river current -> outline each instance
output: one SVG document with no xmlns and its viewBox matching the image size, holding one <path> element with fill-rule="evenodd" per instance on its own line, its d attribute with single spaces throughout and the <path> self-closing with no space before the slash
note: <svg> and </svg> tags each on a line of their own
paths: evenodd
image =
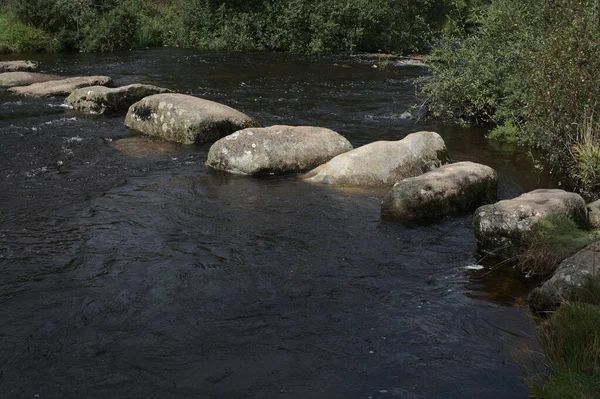
<svg viewBox="0 0 600 399">
<path fill-rule="evenodd" d="M 470 266 L 480 263 L 469 215 L 411 228 L 380 219 L 382 192 L 342 190 L 304 183 L 295 176 L 248 178 L 212 171 L 204 165 L 210 145 L 186 146 L 145 138 L 123 126 L 123 116 L 90 117 L 62 107 L 61 98 L 31 99 L 0 93 L 0 398 L 404 398 L 409 399 L 528 398 L 527 377 L 540 370 L 534 323 L 523 299 L 530 287 L 509 271 L 486 266 L 482 271 Z M 415 101 L 413 81 L 424 73 L 424 69 L 356 57 L 311 58 L 281 54 L 205 53 L 175 48 L 111 54 L 37 54 L 24 57 L 41 61 L 41 71 L 71 75 L 108 74 L 117 84 L 150 83 L 224 103 L 255 117 L 262 125 L 283 124 L 324 126 L 345 135 L 355 147 L 377 140 L 399 140 L 413 131 L 432 130 L 443 135 L 453 161 L 471 160 L 493 166 L 499 172 L 501 199 L 550 185 L 547 174 L 537 170 L 529 154 L 485 140 L 483 131 L 399 118 Z"/>
</svg>

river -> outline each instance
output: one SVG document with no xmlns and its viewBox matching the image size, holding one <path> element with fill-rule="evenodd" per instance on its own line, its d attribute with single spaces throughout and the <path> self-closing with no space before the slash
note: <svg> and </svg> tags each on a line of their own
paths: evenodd
<svg viewBox="0 0 600 399">
<path fill-rule="evenodd" d="M 0 398 L 405 398 L 409 399 L 528 398 L 527 377 L 541 367 L 530 353 L 539 351 L 535 338 L 535 325 L 523 299 L 530 287 L 507 270 L 467 270 L 478 261 L 470 214 L 411 228 L 380 220 L 381 192 L 341 190 L 303 183 L 294 176 L 247 178 L 213 171 L 204 166 L 209 146 L 185 146 L 147 139 L 125 128 L 122 116 L 88 117 L 62 107 L 60 98 L 34 99 L 17 97 L 0 90 Z M 500 198 L 509 198 L 531 189 L 551 186 L 547 174 L 536 169 L 529 154 L 485 140 L 482 130 L 447 126 L 435 121 L 400 120 L 399 115 L 415 102 L 413 81 L 424 73 L 422 68 L 388 64 L 373 68 L 373 61 L 354 57 L 311 58 L 284 54 L 207 53 L 178 49 L 163 49 L 109 54 L 43 54 L 25 55 L 41 62 L 41 71 L 71 75 L 101 74 L 111 76 L 117 84 L 148 83 L 221 102 L 245 112 L 264 124 L 322 125 L 345 135 L 355 147 L 377 140 L 397 140 L 416 130 L 436 130 L 446 141 L 451 159 L 481 162 L 496 168 L 500 176 Z"/>
</svg>

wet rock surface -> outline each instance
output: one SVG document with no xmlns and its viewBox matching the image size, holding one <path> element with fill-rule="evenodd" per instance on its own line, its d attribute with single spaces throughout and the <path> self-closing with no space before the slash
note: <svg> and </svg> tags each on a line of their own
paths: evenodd
<svg viewBox="0 0 600 399">
<path fill-rule="evenodd" d="M 35 61 L 21 60 L 17 60 L 15 61 L 0 61 L 0 73 L 5 72 L 31 71 L 36 70 L 39 64 Z"/>
<path fill-rule="evenodd" d="M 531 232 L 532 227 L 541 219 L 548 216 L 561 215 L 569 216 L 581 225 L 587 225 L 587 213 L 585 201 L 577 194 L 557 189 L 537 189 L 510 200 L 505 200 L 478 208 L 475 212 L 473 224 L 479 250 L 503 258 L 510 258 L 522 252 L 526 245 L 526 241 Z"/>
<path fill-rule="evenodd" d="M 159 94 L 147 97 L 129 107 L 125 122 L 128 127 L 146 134 L 185 144 L 197 144 L 215 140 L 245 128 L 260 126 L 252 118 L 226 105 L 192 96 L 172 93 L 173 94 Z"/>
<path fill-rule="evenodd" d="M 211 147 L 206 164 L 214 168 L 234 173 L 249 175 L 270 174 L 276 174 L 305 171 L 328 161 L 337 155 L 352 150 L 352 146 L 348 140 L 339 134 L 329 129 L 317 127 L 276 125 L 264 128 L 249 128 L 234 133 L 219 140 Z"/>
<path fill-rule="evenodd" d="M 64 79 L 65 77 L 61 76 L 48 74 L 28 72 L 5 72 L 0 74 L 0 87 L 6 87 L 21 86 L 44 82 Z"/>
<path fill-rule="evenodd" d="M 590 283 L 592 278 L 600 276 L 600 242 L 596 242 L 588 246 L 574 255 L 562 261 L 553 276 L 539 287 L 535 288 L 529 295 L 529 304 L 532 311 L 536 313 L 540 313 L 552 311 L 559 307 L 562 303 L 574 301 L 586 301 L 591 299 Z"/>
<path fill-rule="evenodd" d="M 397 141 L 377 141 L 340 155 L 328 162 L 307 173 L 304 177 L 307 181 L 348 187 L 357 186 L 392 186 L 397 182 L 405 178 L 419 175 L 440 166 L 448 161 L 447 150 L 443 139 L 436 132 L 418 132 L 407 135 L 404 139 Z"/>
<path fill-rule="evenodd" d="M 26 86 L 11 87 L 7 91 L 13 94 L 35 97 L 66 96 L 70 95 L 73 90 L 84 87 L 102 85 L 112 85 L 112 78 L 105 76 L 86 76 L 84 77 L 74 77 L 58 80 L 54 80 L 41 83 L 36 83 Z"/>
<path fill-rule="evenodd" d="M 384 199 L 382 205 L 382 215 L 408 221 L 427 220 L 439 219 L 446 215 L 461 213 L 474 209 L 483 204 L 488 204 L 495 201 L 497 196 L 498 182 L 497 174 L 491 167 L 471 162 L 460 162 L 458 163 L 445 165 L 419 176 L 408 178 L 396 183 L 392 189 Z"/>
<path fill-rule="evenodd" d="M 152 85 L 138 84 L 132 84 L 130 85 L 114 88 L 102 86 L 95 86 L 74 90 L 65 101 L 65 104 L 70 106 L 79 111 L 96 114 L 108 114 L 126 112 L 132 104 L 146 97 L 151 95 L 170 92 L 170 90 Z"/>
</svg>

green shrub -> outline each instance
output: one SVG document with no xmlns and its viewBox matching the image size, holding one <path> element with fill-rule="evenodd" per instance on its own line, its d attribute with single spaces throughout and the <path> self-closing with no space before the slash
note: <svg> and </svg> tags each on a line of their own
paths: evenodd
<svg viewBox="0 0 600 399">
<path fill-rule="evenodd" d="M 432 74 L 421 82 L 420 91 L 432 116 L 474 123 L 486 122 L 501 125 L 509 120 L 520 121 L 519 142 L 542 149 L 548 164 L 557 169 L 567 172 L 572 170 L 579 154 L 572 150 L 579 141 L 578 126 L 588 115 L 596 114 L 600 109 L 597 99 L 600 93 L 600 45 L 599 6 L 597 0 L 537 0 L 533 1 L 507 0 L 494 0 L 474 20 L 475 32 L 465 39 L 446 35 L 427 61 Z"/>
<path fill-rule="evenodd" d="M 521 139 L 521 129 L 517 122 L 511 119 L 508 119 L 501 125 L 496 126 L 487 136 L 489 139 L 501 142 L 509 143 L 514 144 L 519 144 Z"/>
<path fill-rule="evenodd" d="M 448 0 L 318 0 L 293 0 L 248 2 L 192 0 L 181 5 L 167 41 L 171 45 L 189 46 L 212 49 L 269 50 L 314 53 L 366 51 L 407 52 L 422 49 L 442 27 Z"/>
<path fill-rule="evenodd" d="M 47 33 L 40 29 L 29 26 L 13 20 L 8 16 L 0 14 L 0 53 L 25 52 L 32 52 L 44 50 L 48 48 L 50 41 L 50 37 Z"/>
</svg>

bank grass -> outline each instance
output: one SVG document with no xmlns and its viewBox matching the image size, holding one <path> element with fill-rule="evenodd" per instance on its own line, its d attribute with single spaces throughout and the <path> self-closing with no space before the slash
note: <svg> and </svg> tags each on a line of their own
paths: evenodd
<svg viewBox="0 0 600 399">
<path fill-rule="evenodd" d="M 519 269 L 530 276 L 545 277 L 552 275 L 562 261 L 594 242 L 600 240 L 600 230 L 587 230 L 584 226 L 578 225 L 571 217 L 564 215 L 557 215 L 544 218 L 534 225 L 525 250 L 518 258 Z"/>
<path fill-rule="evenodd" d="M 551 374 L 531 388 L 535 398 L 542 399 L 596 399 L 600 397 L 600 308 L 599 304 L 577 303 L 569 303 L 562 306 L 548 319 L 539 325 L 538 334 L 539 340 L 545 352 Z"/>
<path fill-rule="evenodd" d="M 10 53 L 31 52 L 42 51 L 48 48 L 50 41 L 50 36 L 44 31 L 35 27 L 21 23 L 14 18 L 7 9 L 0 8 L 0 53 Z"/>
</svg>

